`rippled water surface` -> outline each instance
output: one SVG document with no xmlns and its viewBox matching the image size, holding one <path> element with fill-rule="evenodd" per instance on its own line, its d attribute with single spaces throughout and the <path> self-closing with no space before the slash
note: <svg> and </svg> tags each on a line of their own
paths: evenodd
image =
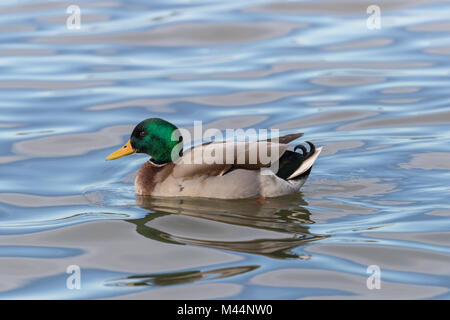
<svg viewBox="0 0 450 320">
<path fill-rule="evenodd" d="M 300 2 L 152 0 L 75 1 L 81 9 L 81 30 L 66 28 L 68 1 L 3 0 L 0 9 L 0 299 L 33 298 L 75 299 L 80 298 L 300 299 L 323 298 L 450 298 L 450 173 L 450 65 L 450 2 L 429 0 L 375 1 L 381 7 L 381 29 L 366 28 L 367 8 L 373 1 L 304 1 Z M 133 186 L 133 175 L 147 157 L 137 155 L 107 163 L 105 157 L 125 142 L 135 124 L 148 117 L 162 117 L 180 126 L 191 127 L 194 120 L 202 120 L 206 128 L 279 128 L 282 133 L 305 132 L 304 138 L 325 147 L 301 193 L 259 202 L 253 200 L 225 201 L 185 199 L 176 200 L 135 198 Z M 66 269 L 73 264 L 81 268 L 81 290 L 68 290 Z M 381 289 L 368 290 L 366 283 L 370 264 L 381 268 Z"/>
</svg>

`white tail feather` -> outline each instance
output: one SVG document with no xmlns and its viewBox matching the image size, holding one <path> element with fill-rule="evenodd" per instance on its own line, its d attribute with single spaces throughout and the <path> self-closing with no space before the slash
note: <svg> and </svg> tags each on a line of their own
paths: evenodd
<svg viewBox="0 0 450 320">
<path fill-rule="evenodd" d="M 292 179 L 300 175 L 310 169 L 315 161 L 319 155 L 323 147 L 318 147 L 320 148 L 317 148 L 313 155 L 303 162 L 302 164 L 294 173 L 290 175 L 287 179 L 288 180 Z"/>
</svg>

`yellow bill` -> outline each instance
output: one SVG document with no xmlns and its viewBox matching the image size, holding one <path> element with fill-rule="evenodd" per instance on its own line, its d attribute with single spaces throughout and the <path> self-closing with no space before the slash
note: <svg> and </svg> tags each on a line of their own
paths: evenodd
<svg viewBox="0 0 450 320">
<path fill-rule="evenodd" d="M 124 146 L 111 154 L 105 159 L 108 160 L 112 160 L 120 158 L 130 154 L 135 153 L 135 150 L 132 148 L 130 140 L 124 145 Z"/>
</svg>

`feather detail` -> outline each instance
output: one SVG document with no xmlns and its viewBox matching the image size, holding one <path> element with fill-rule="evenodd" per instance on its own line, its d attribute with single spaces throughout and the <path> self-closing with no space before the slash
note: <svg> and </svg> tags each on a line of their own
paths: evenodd
<svg viewBox="0 0 450 320">
<path fill-rule="evenodd" d="M 302 163 L 298 169 L 287 178 L 287 180 L 290 180 L 295 178 L 299 176 L 311 168 L 314 163 L 322 150 L 322 147 L 315 149 L 314 153 L 310 156 L 304 161 Z"/>
</svg>

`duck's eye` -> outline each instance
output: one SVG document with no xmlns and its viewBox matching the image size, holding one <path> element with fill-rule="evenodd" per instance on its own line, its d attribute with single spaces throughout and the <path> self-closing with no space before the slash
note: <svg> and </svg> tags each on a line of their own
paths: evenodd
<svg viewBox="0 0 450 320">
<path fill-rule="evenodd" d="M 179 142 L 183 141 L 183 136 L 180 136 L 179 138 Z"/>
<path fill-rule="evenodd" d="M 141 131 L 140 134 L 141 138 L 142 137 L 146 136 L 146 132 L 145 131 Z"/>
</svg>

